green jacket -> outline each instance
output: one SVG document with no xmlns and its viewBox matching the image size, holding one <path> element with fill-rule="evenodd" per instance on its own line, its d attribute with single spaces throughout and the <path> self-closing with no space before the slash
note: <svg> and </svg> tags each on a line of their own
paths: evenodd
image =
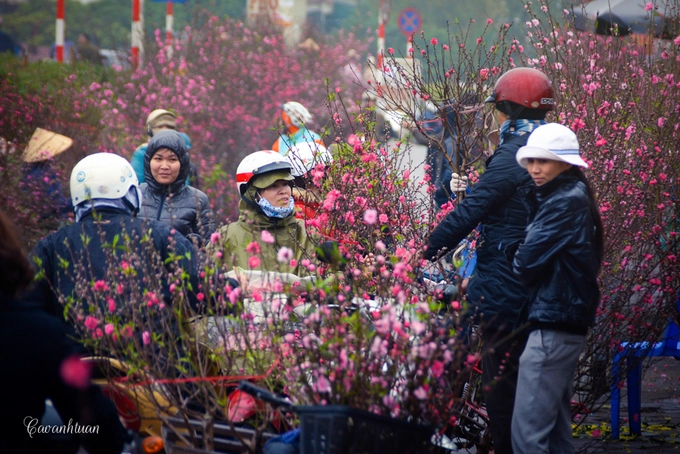
<svg viewBox="0 0 680 454">
<path fill-rule="evenodd" d="M 216 249 L 223 251 L 222 262 L 230 271 L 234 267 L 267 271 L 290 273 L 300 276 L 308 274 L 305 268 L 300 265 L 300 261 L 306 258 L 311 258 L 314 248 L 306 232 L 303 221 L 295 218 L 294 214 L 284 219 L 276 219 L 270 218 L 248 206 L 245 202 L 241 201 L 239 205 L 239 220 L 220 229 L 221 240 Z M 281 263 L 277 261 L 277 254 L 282 247 L 287 247 L 293 251 L 292 258 L 298 262 L 293 268 L 289 263 Z M 261 252 L 255 255 L 261 260 L 259 266 L 253 268 L 249 264 L 249 259 L 254 255 L 246 250 L 251 241 L 259 244 Z M 267 243 L 262 240 L 262 233 L 266 229 L 274 238 L 274 243 Z"/>
</svg>

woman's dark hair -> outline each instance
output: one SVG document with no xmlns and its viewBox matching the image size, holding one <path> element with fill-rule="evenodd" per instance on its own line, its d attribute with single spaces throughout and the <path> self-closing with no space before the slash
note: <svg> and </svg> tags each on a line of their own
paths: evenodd
<svg viewBox="0 0 680 454">
<path fill-rule="evenodd" d="M 596 228 L 595 237 L 595 248 L 598 260 L 598 273 L 604 257 L 604 229 L 597 202 L 594 196 L 594 193 L 586 177 L 580 168 L 576 166 L 572 166 L 568 172 L 579 179 L 579 181 L 583 182 L 586 187 L 590 208 L 590 213 Z"/>
<path fill-rule="evenodd" d="M 12 296 L 16 296 L 19 292 L 27 287 L 33 280 L 34 272 L 26 255 L 21 246 L 15 233 L 13 225 L 2 211 L 0 211 L 0 292 Z"/>
</svg>

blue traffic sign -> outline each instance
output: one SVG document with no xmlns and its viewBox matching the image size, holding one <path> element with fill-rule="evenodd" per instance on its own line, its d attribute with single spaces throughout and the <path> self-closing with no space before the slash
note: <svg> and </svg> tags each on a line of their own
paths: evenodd
<svg viewBox="0 0 680 454">
<path fill-rule="evenodd" d="M 415 8 L 411 7 L 407 7 L 402 10 L 398 15 L 397 22 L 399 29 L 404 35 L 409 36 L 420 31 L 422 27 L 422 17 L 419 11 Z"/>
</svg>

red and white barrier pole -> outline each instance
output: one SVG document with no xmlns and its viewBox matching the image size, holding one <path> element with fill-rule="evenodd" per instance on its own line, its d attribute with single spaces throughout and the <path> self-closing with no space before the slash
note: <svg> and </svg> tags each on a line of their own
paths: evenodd
<svg viewBox="0 0 680 454">
<path fill-rule="evenodd" d="M 378 51 L 377 59 L 377 63 L 378 69 L 383 69 L 383 62 L 385 47 L 385 36 L 384 11 L 384 0 L 380 0 L 379 21 L 378 28 L 377 53 Z"/>
<path fill-rule="evenodd" d="M 131 32 L 132 48 L 132 65 L 133 71 L 137 69 L 143 54 L 143 0 L 133 0 L 132 5 L 132 28 Z"/>
<path fill-rule="evenodd" d="M 166 10 L 166 41 L 168 46 L 172 46 L 173 34 L 173 25 L 174 21 L 173 12 L 173 2 L 168 0 Z"/>
<path fill-rule="evenodd" d="M 65 0 L 57 0 L 56 17 L 56 31 L 55 42 L 56 60 L 59 62 L 63 62 L 64 58 L 64 46 L 65 38 L 64 40 L 65 30 Z"/>
</svg>

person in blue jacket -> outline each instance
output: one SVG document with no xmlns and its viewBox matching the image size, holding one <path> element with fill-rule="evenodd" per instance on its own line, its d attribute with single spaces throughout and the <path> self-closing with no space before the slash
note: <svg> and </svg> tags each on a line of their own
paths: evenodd
<svg viewBox="0 0 680 454">
<path fill-rule="evenodd" d="M 428 100 L 423 110 L 417 113 L 416 123 L 417 127 L 414 131 L 414 138 L 420 143 L 428 146 L 427 159 L 431 181 L 435 188 L 433 196 L 437 209 L 456 197 L 456 192 L 465 191 L 468 185 L 461 180 L 468 179 L 453 172 L 451 161 L 459 166 L 462 162 L 462 147 L 459 141 L 459 123 L 462 119 L 457 122 L 456 118 L 457 114 L 456 109 L 457 103 L 453 100 L 446 100 L 438 106 Z M 475 95 L 470 94 L 463 97 L 461 105 L 474 104 L 478 102 Z M 468 144 L 469 148 L 464 152 L 475 153 L 475 144 Z"/>
<path fill-rule="evenodd" d="M 584 349 L 588 330 L 594 323 L 600 295 L 597 279 L 604 254 L 603 228 L 597 204 L 587 179 L 580 169 L 589 167 L 579 155 L 579 144 L 575 133 L 564 125 L 553 123 L 538 127 L 529 138 L 527 145 L 519 149 L 516 158 L 520 166 L 526 169 L 536 184 L 535 193 L 537 211 L 526 231 L 526 236 L 519 246 L 510 248 L 513 272 L 530 291 L 520 322 L 528 321 L 529 336 L 520 360 L 516 399 L 512 423 L 512 440 L 515 453 L 573 453 L 571 415 L 571 403 L 575 372 L 579 358 Z"/>
<path fill-rule="evenodd" d="M 177 130 L 177 115 L 173 110 L 160 109 L 156 109 L 148 115 L 146 122 L 146 131 L 149 138 L 151 138 L 159 131 L 166 129 Z M 138 147 L 133 153 L 130 162 L 137 176 L 139 184 L 146 183 L 146 177 L 144 163 L 144 156 L 149 142 L 145 142 Z"/>
<path fill-rule="evenodd" d="M 529 293 L 511 270 L 503 251 L 506 246 L 523 238 L 530 214 L 526 197 L 533 183 L 527 172 L 518 165 L 515 158 L 517 150 L 524 145 L 532 132 L 545 122 L 545 115 L 554 107 L 554 96 L 551 80 L 539 70 L 527 68 L 514 68 L 499 77 L 491 95 L 485 101 L 495 104 L 497 121 L 501 126 L 501 138 L 499 146 L 487 161 L 485 171 L 466 197 L 444 219 L 429 236 L 424 253 L 424 259 L 434 260 L 455 250 L 461 241 L 481 224 L 481 231 L 476 251 L 477 259 L 476 267 L 467 287 L 467 301 L 477 310 L 484 349 L 482 358 L 483 386 L 495 452 L 501 454 L 512 452 L 511 425 L 515 394 L 518 359 L 524 347 L 522 338 L 514 335 L 514 328 L 522 307 Z"/>
</svg>

